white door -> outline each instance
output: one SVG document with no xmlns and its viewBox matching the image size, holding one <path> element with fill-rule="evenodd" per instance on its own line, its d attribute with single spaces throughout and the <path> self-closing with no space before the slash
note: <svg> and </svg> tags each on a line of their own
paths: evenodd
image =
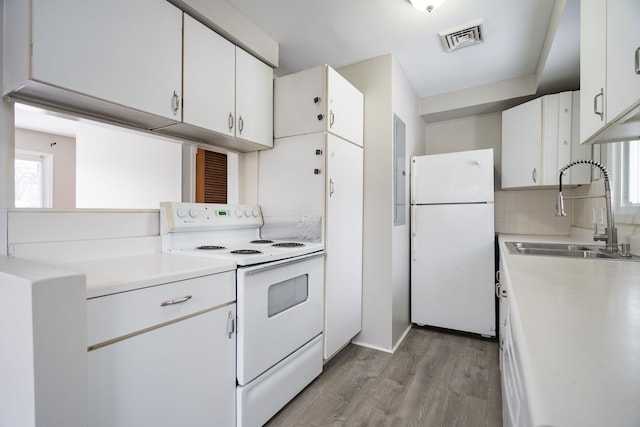
<svg viewBox="0 0 640 427">
<path fill-rule="evenodd" d="M 607 77 L 607 120 L 613 120 L 629 107 L 640 100 L 640 76 L 636 72 L 636 55 L 640 55 L 637 51 L 640 47 L 640 26 L 638 22 L 640 15 L 640 0 L 607 0 L 606 5 L 607 35 L 606 39 Z"/>
<path fill-rule="evenodd" d="M 113 0 L 109 1 L 95 0 L 33 0 L 33 49 L 32 78 L 104 100 L 179 121 L 181 117 L 180 106 L 182 79 L 182 12 L 168 2 L 152 0 Z"/>
<path fill-rule="evenodd" d="M 235 107 L 235 46 L 190 16 L 184 14 L 184 43 L 183 122 L 211 130 L 230 136 L 234 136 Z"/>
<path fill-rule="evenodd" d="M 592 135 L 606 123 L 606 99 L 608 95 L 606 86 L 607 32 L 607 1 L 580 1 L 580 88 L 581 92 L 580 101 L 580 141 L 583 141 Z"/>
<path fill-rule="evenodd" d="M 261 207 L 267 230 L 274 223 L 290 222 L 292 227 L 296 227 L 301 216 L 314 217 L 320 218 L 324 214 L 325 140 L 325 133 L 315 133 L 278 139 L 274 140 L 274 148 L 270 150 L 263 150 L 258 153 L 259 158 L 258 177 L 258 202 Z M 291 233 L 287 235 L 267 236 L 271 238 L 289 238 L 296 235 Z"/>
<path fill-rule="evenodd" d="M 411 204 L 482 202 L 493 201 L 494 193 L 493 177 L 494 173 L 493 164 L 493 149 L 488 149 L 413 157 L 411 165 L 412 180 L 411 185 Z"/>
<path fill-rule="evenodd" d="M 325 241 L 326 263 L 325 306 L 325 358 L 329 358 L 338 350 L 352 339 L 361 329 L 362 305 L 362 284 L 363 192 L 363 151 L 361 147 L 341 139 L 333 135 L 328 135 L 327 152 L 326 213 L 325 220 L 326 224 Z"/>
<path fill-rule="evenodd" d="M 326 130 L 339 136 L 360 146 L 363 145 L 364 98 L 362 93 L 336 71 L 327 66 L 327 85 L 328 97 Z"/>
<path fill-rule="evenodd" d="M 325 66 L 321 66 L 306 70 L 275 79 L 274 84 L 274 137 L 278 138 L 324 131 L 325 97 Z"/>
<path fill-rule="evenodd" d="M 491 336 L 495 336 L 494 246 L 494 205 L 490 204 L 467 204 L 416 206 L 412 207 L 411 274 L 411 322 L 422 325 L 428 325 Z"/>
<path fill-rule="evenodd" d="M 540 185 L 542 160 L 541 156 L 542 104 L 541 97 L 507 110 L 502 113 L 502 173 L 501 180 L 502 188 L 527 187 Z"/>
<path fill-rule="evenodd" d="M 268 147 L 273 147 L 273 70 L 267 65 L 240 48 L 236 48 L 236 115 L 235 136 Z"/>
<path fill-rule="evenodd" d="M 135 426 L 173 427 L 178 426 L 210 426 L 213 419 L 218 427 L 231 427 L 235 426 L 235 372 L 236 344 L 230 323 L 235 317 L 235 303 L 106 346 L 89 352 L 89 407 L 90 427 Z"/>
</svg>

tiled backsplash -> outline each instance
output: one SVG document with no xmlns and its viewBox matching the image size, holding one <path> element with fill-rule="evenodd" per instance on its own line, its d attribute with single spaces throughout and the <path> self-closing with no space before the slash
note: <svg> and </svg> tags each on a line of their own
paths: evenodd
<svg viewBox="0 0 640 427">
<path fill-rule="evenodd" d="M 595 218 L 599 225 L 599 232 L 604 232 L 604 225 L 600 225 L 602 208 L 606 205 L 602 197 L 569 200 L 565 200 L 566 217 L 555 217 L 555 206 L 557 194 L 557 188 L 550 189 L 495 191 L 495 232 L 519 234 L 558 235 L 568 235 L 572 226 L 593 230 L 594 208 Z M 564 196 L 600 196 L 604 194 L 604 180 L 596 180 L 589 185 L 585 185 L 575 188 L 565 188 L 563 192 Z M 618 221 L 616 225 L 618 232 L 619 242 L 628 242 L 630 236 L 640 240 L 640 225 L 623 224 Z"/>
<path fill-rule="evenodd" d="M 573 224 L 573 200 L 565 200 L 566 217 L 555 217 L 555 206 L 557 194 L 557 188 L 549 189 L 495 191 L 495 231 L 502 233 L 549 235 L 568 235 L 570 228 Z M 567 196 L 571 196 L 574 189 L 566 189 L 563 193 Z"/>
</svg>

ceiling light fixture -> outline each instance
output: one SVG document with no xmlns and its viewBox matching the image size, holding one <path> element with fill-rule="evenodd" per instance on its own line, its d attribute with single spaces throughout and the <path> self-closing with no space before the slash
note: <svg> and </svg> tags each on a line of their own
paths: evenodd
<svg viewBox="0 0 640 427">
<path fill-rule="evenodd" d="M 413 6 L 413 7 L 422 12 L 430 12 L 443 4 L 445 0 L 409 0 Z"/>
</svg>

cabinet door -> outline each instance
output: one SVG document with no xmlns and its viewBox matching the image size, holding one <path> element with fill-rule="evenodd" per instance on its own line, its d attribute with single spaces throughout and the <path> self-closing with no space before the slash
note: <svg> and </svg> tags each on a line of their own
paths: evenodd
<svg viewBox="0 0 640 427">
<path fill-rule="evenodd" d="M 364 102 L 362 93 L 332 68 L 328 68 L 327 81 L 328 98 L 327 113 L 327 130 L 339 136 L 360 146 L 363 146 L 363 114 Z"/>
<path fill-rule="evenodd" d="M 236 343 L 231 324 L 235 316 L 235 303 L 216 310 L 207 312 L 118 342 L 89 352 L 89 414 L 91 427 L 110 426 L 203 426 L 215 424 L 224 427 L 235 426 L 235 365 Z"/>
<path fill-rule="evenodd" d="M 607 38 L 606 33 L 607 0 L 581 0 L 581 23 L 580 74 L 580 87 L 581 91 L 580 112 L 580 141 L 582 142 L 599 130 L 607 122 L 605 97 L 608 97 L 606 85 L 606 42 Z"/>
<path fill-rule="evenodd" d="M 541 153 L 542 165 L 540 173 L 539 185 L 552 185 L 558 181 L 558 157 L 560 153 L 559 137 L 560 117 L 559 93 L 542 97 L 542 116 Z M 567 121 L 570 131 L 570 111 L 568 115 L 563 116 Z"/>
<path fill-rule="evenodd" d="M 236 137 L 257 143 L 267 147 L 273 147 L 273 70 L 267 65 L 241 49 L 236 48 Z"/>
<path fill-rule="evenodd" d="M 258 178 L 259 188 L 258 200 L 265 218 L 265 223 L 285 221 L 288 216 L 296 226 L 300 215 L 311 216 L 322 216 L 324 209 L 324 197 L 325 133 L 315 133 L 284 138 L 279 138 L 274 141 L 274 148 L 270 150 L 263 150 L 259 152 Z M 290 235 L 277 237 L 290 237 L 295 234 Z"/>
<path fill-rule="evenodd" d="M 606 12 L 607 28 L 606 48 L 607 62 L 607 120 L 611 121 L 621 114 L 625 110 L 640 99 L 640 75 L 636 73 L 636 52 L 640 47 L 640 26 L 638 22 L 640 15 L 640 0 L 607 0 L 607 8 Z"/>
<path fill-rule="evenodd" d="M 234 136 L 235 105 L 235 46 L 208 28 L 191 17 L 185 14 L 184 18 L 183 89 L 183 122 L 230 136 Z"/>
<path fill-rule="evenodd" d="M 149 113 L 179 121 L 182 78 L 182 12 L 166 1 L 148 0 L 88 0 L 84 1 L 64 0 L 33 0 L 33 45 L 31 77 L 36 80 Z"/>
<path fill-rule="evenodd" d="M 274 82 L 274 137 L 279 138 L 324 131 L 325 116 L 325 65 L 278 78 Z"/>
<path fill-rule="evenodd" d="M 541 97 L 517 106 L 503 112 L 502 117 L 502 188 L 526 187 L 539 185 L 541 176 L 541 146 L 542 112 Z"/>
<path fill-rule="evenodd" d="M 326 257 L 325 280 L 325 323 L 324 338 L 325 342 L 324 357 L 329 358 L 339 349 L 350 341 L 361 329 L 362 303 L 362 277 L 363 157 L 362 148 L 332 135 L 328 135 L 327 146 L 327 180 L 326 209 L 325 224 L 326 228 L 325 243 Z"/>
</svg>

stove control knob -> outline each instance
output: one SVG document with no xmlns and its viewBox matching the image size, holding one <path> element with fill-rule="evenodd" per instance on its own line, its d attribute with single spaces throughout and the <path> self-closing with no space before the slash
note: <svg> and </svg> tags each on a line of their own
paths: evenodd
<svg viewBox="0 0 640 427">
<path fill-rule="evenodd" d="M 243 216 L 243 212 L 240 208 L 236 208 L 236 209 L 234 213 L 237 218 L 241 218 Z"/>
<path fill-rule="evenodd" d="M 258 217 L 260 212 L 258 207 L 254 207 L 252 211 L 252 216 L 254 217 Z"/>
<path fill-rule="evenodd" d="M 252 214 L 252 210 L 248 208 L 247 208 L 244 213 L 245 217 L 250 218 Z"/>
<path fill-rule="evenodd" d="M 195 218 L 197 218 L 199 215 L 199 211 L 195 208 L 191 208 L 189 211 L 189 213 L 190 217 Z"/>
<path fill-rule="evenodd" d="M 178 208 L 176 211 L 176 216 L 177 214 L 178 218 L 184 218 L 187 214 L 187 213 L 184 208 Z"/>
</svg>

